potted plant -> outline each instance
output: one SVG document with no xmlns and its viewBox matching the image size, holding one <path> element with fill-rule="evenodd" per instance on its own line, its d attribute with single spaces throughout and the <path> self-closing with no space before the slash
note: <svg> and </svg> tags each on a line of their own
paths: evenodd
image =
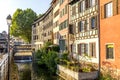
<svg viewBox="0 0 120 80">
<path fill-rule="evenodd" d="M 67 74 L 65 75 L 73 78 L 74 79 L 79 80 L 86 79 L 84 80 L 89 79 L 94 79 L 98 78 L 98 71 L 94 65 L 91 61 L 90 57 L 85 55 L 81 57 L 78 61 L 74 60 L 70 61 L 71 60 L 66 60 L 62 59 L 62 61 L 61 59 L 62 63 L 65 63 L 63 64 L 67 66 L 62 66 L 62 64 L 58 65 L 59 72 L 60 71 L 62 71 L 60 72 L 65 74 L 63 75 Z"/>
</svg>

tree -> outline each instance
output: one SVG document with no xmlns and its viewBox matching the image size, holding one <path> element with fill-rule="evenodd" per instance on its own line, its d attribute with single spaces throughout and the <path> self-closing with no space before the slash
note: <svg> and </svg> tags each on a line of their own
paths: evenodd
<svg viewBox="0 0 120 80">
<path fill-rule="evenodd" d="M 10 34 L 16 37 L 20 37 L 25 40 L 25 41 L 30 43 L 31 41 L 31 36 L 32 28 L 32 24 L 37 17 L 37 14 L 31 9 L 21 10 L 23 9 L 17 9 L 13 15 L 12 24 L 12 25 L 10 29 Z"/>
<path fill-rule="evenodd" d="M 44 14 L 40 14 L 37 16 L 38 18 L 42 16 Z"/>
</svg>

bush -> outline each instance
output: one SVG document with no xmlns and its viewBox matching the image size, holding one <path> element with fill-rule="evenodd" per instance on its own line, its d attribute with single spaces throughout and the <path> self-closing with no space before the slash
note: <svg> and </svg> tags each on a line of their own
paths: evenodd
<svg viewBox="0 0 120 80">
<path fill-rule="evenodd" d="M 53 51 L 50 51 L 46 54 L 40 50 L 39 49 L 36 53 L 36 56 L 37 64 L 42 66 L 43 65 L 44 65 L 48 68 L 52 75 L 53 74 L 56 72 L 57 67 L 58 57 L 57 52 Z"/>
<path fill-rule="evenodd" d="M 62 59 L 67 60 L 69 60 L 68 56 L 68 52 L 64 52 L 62 55 Z"/>
<path fill-rule="evenodd" d="M 57 65 L 57 60 L 56 62 L 57 58 L 57 53 L 54 51 L 49 51 L 47 55 L 45 57 L 45 63 L 48 68 L 50 71 L 51 73 L 52 71 L 52 74 L 56 73 Z"/>
<path fill-rule="evenodd" d="M 42 66 L 43 65 L 49 70 L 50 74 L 55 74 L 56 73 L 57 65 L 58 61 L 59 61 L 57 52 L 59 52 L 59 46 L 57 45 L 52 45 L 52 43 L 50 42 L 46 42 L 48 43 L 45 43 L 44 47 L 39 50 L 35 53 L 35 57 L 37 64 Z"/>
<path fill-rule="evenodd" d="M 51 48 L 52 51 L 59 52 L 60 49 L 58 45 L 53 45 Z"/>
<path fill-rule="evenodd" d="M 46 54 L 43 52 L 45 51 L 39 50 L 35 53 L 35 59 L 38 64 L 38 65 L 42 65 L 45 64 L 44 58 Z"/>
<path fill-rule="evenodd" d="M 105 74 L 101 74 L 99 80 L 118 80 L 114 78 L 109 74 L 109 73 Z"/>
</svg>

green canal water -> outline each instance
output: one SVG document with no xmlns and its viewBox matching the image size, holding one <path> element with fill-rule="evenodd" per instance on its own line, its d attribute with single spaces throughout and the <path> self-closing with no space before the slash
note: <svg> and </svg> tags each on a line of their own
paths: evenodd
<svg viewBox="0 0 120 80">
<path fill-rule="evenodd" d="M 38 69 L 40 70 L 39 73 L 39 77 L 35 80 L 65 80 L 56 75 L 50 75 L 50 73 L 46 70 L 42 68 Z"/>
<path fill-rule="evenodd" d="M 57 75 L 53 74 L 55 75 L 51 74 L 50 75 L 49 69 L 48 71 L 45 67 L 41 66 L 43 67 L 39 66 L 40 67 L 36 66 L 35 69 L 36 69 L 35 73 L 37 74 L 37 79 L 35 80 L 65 80 L 63 79 Z M 39 71 L 37 70 L 39 67 Z"/>
<path fill-rule="evenodd" d="M 57 75 L 50 74 L 50 73 L 46 68 L 42 67 L 39 66 L 39 67 L 35 65 L 34 66 L 34 71 L 32 65 L 33 64 L 29 64 L 23 63 L 25 64 L 21 63 L 23 64 L 20 63 L 17 63 L 18 67 L 19 75 L 19 80 L 65 80 L 61 78 Z"/>
</svg>

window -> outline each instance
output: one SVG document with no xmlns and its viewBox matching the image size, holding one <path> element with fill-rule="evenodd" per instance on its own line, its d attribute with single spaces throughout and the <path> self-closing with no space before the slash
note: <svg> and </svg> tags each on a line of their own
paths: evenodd
<svg viewBox="0 0 120 80">
<path fill-rule="evenodd" d="M 60 19 L 62 16 L 62 11 L 60 11 Z"/>
<path fill-rule="evenodd" d="M 54 33 L 54 39 L 57 39 L 57 33 Z"/>
<path fill-rule="evenodd" d="M 60 24 L 59 29 L 61 30 L 67 27 L 68 25 L 68 20 L 66 20 Z"/>
<path fill-rule="evenodd" d="M 65 0 L 60 0 L 60 6 L 64 1 Z"/>
<path fill-rule="evenodd" d="M 114 48 L 113 44 L 107 44 L 106 47 L 106 59 L 113 59 L 114 57 Z"/>
<path fill-rule="evenodd" d="M 88 54 L 88 44 L 82 43 L 80 44 L 78 44 L 78 52 L 81 56 L 85 54 Z"/>
<path fill-rule="evenodd" d="M 57 27 L 58 26 L 58 22 L 57 20 L 54 24 L 54 27 Z M 51 22 L 51 24 L 52 24 L 52 23 Z"/>
<path fill-rule="evenodd" d="M 79 25 L 78 28 L 79 26 L 79 31 L 82 32 L 86 31 L 87 29 L 87 20 L 83 21 L 81 21 L 77 24 Z"/>
<path fill-rule="evenodd" d="M 81 1 L 78 5 L 79 6 L 78 10 L 79 12 L 83 12 L 85 9 L 85 1 Z"/>
<path fill-rule="evenodd" d="M 73 6 L 72 9 L 72 15 L 75 15 L 76 13 L 76 6 Z"/>
<path fill-rule="evenodd" d="M 91 20 L 91 29 L 95 29 L 97 26 L 97 17 L 92 17 Z"/>
<path fill-rule="evenodd" d="M 54 18 L 59 15 L 59 10 L 57 10 L 54 14 Z"/>
<path fill-rule="evenodd" d="M 95 6 L 96 2 L 96 0 L 90 0 L 90 7 Z"/>
<path fill-rule="evenodd" d="M 105 8 L 105 16 L 106 18 L 109 17 L 113 16 L 113 3 L 111 2 L 109 3 L 108 3 L 104 6 Z"/>
<path fill-rule="evenodd" d="M 96 43 L 90 43 L 89 46 L 89 53 L 90 51 L 89 55 L 92 57 L 96 57 Z"/>
<path fill-rule="evenodd" d="M 88 9 L 89 7 L 89 0 L 86 0 L 85 3 L 85 8 Z"/>
<path fill-rule="evenodd" d="M 65 5 L 65 14 L 67 14 L 67 9 L 68 11 L 67 6 L 67 5 Z"/>
<path fill-rule="evenodd" d="M 71 44 L 71 51 L 72 53 L 76 53 L 76 45 L 75 44 Z"/>
<path fill-rule="evenodd" d="M 80 24 L 80 32 L 83 32 L 84 30 L 84 21 L 81 21 Z"/>
</svg>

